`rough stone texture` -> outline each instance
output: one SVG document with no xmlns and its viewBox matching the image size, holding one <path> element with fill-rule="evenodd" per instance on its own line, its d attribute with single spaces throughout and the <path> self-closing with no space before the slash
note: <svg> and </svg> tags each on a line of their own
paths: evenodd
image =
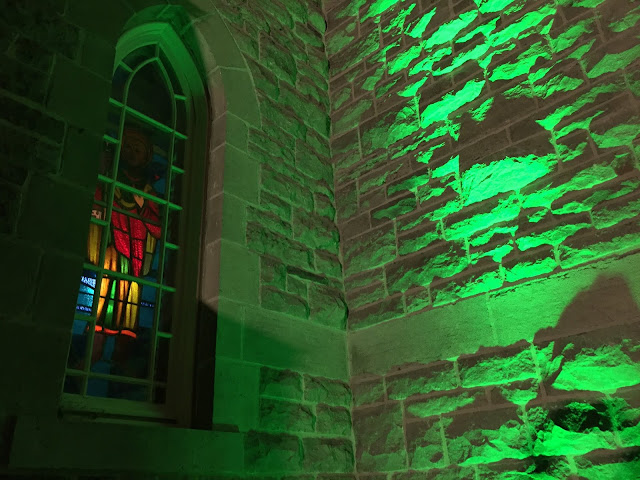
<svg viewBox="0 0 640 480">
<path fill-rule="evenodd" d="M 233 37 L 216 58 L 226 84 L 226 103 L 234 113 L 224 120 L 228 133 L 225 171 L 240 175 L 222 187 L 219 160 L 212 174 L 217 194 L 225 193 L 222 233 L 228 248 L 220 287 L 228 298 L 218 302 L 218 361 L 215 428 L 240 430 L 238 442 L 219 448 L 238 465 L 211 478 L 355 479 L 349 421 L 352 403 L 343 345 L 349 326 L 357 478 L 380 480 L 511 478 L 531 474 L 553 478 L 634 478 L 638 469 L 639 260 L 636 254 L 611 263 L 607 258 L 637 252 L 640 236 L 638 186 L 640 91 L 637 6 L 625 0 L 562 1 L 404 2 L 328 0 L 184 2 L 192 17 L 178 28 L 199 24 L 206 37 L 229 31 Z M 144 7 L 159 5 L 133 22 L 171 17 L 164 0 L 46 2 L 10 2 L 1 13 L 0 71 L 3 144 L 0 150 L 0 265 L 11 273 L 0 294 L 0 320 L 5 364 L 20 365 L 19 379 L 9 369 L 2 377 L 0 476 L 18 477 L 6 469 L 16 415 L 55 416 L 69 334 L 62 312 L 74 297 L 65 294 L 84 247 L 86 221 L 104 121 L 115 44 L 125 22 Z M 131 475 L 76 472 L 24 473 L 23 477 L 131 479 Z M 257 105 L 247 100 L 246 86 L 257 91 Z M 211 140 L 217 148 L 222 136 L 216 129 Z M 243 115 L 253 112 L 257 122 L 247 122 Z M 218 65 L 200 65 L 204 75 Z"/>
<path fill-rule="evenodd" d="M 416 394 L 424 394 L 436 391 L 451 390 L 457 387 L 458 383 L 453 363 L 448 362 L 443 364 L 434 366 L 430 368 L 417 369 L 412 371 L 395 375 L 388 375 L 386 381 L 387 389 L 387 393 L 390 399 L 397 400 L 401 400 Z"/>
<path fill-rule="evenodd" d="M 260 373 L 260 393 L 266 395 L 285 398 L 298 399 L 302 399 L 302 378 L 299 373 L 287 370 L 278 370 L 267 367 L 262 367 Z"/>
<path fill-rule="evenodd" d="M 320 403 L 326 403 L 331 405 L 346 406 L 350 406 L 352 399 L 351 392 L 348 384 L 340 381 L 319 377 L 313 377 L 305 374 L 304 379 L 304 399 L 308 401 Z"/>
<path fill-rule="evenodd" d="M 251 466 L 252 471 L 261 473 L 285 471 L 296 472 L 301 472 L 303 455 L 298 438 L 291 435 L 281 434 L 277 435 L 257 432 L 252 431 L 248 433 L 245 442 L 245 460 L 246 464 Z"/>
<path fill-rule="evenodd" d="M 351 434 L 351 418 L 349 410 L 343 407 L 333 407 L 319 403 L 316 408 L 316 418 L 317 416 L 316 427 L 318 433 L 322 433 L 335 435 L 348 436 Z"/>
<path fill-rule="evenodd" d="M 349 472 L 353 470 L 354 461 L 353 456 L 353 448 L 350 440 L 342 439 L 308 438 L 303 439 L 304 457 L 304 465 L 305 471 L 312 472 L 324 472 L 328 471 L 339 472 Z"/>
<path fill-rule="evenodd" d="M 392 471 L 406 467 L 406 461 L 402 422 L 403 422 L 401 405 L 397 403 L 390 403 L 383 406 L 356 410 L 353 414 L 353 425 L 356 442 L 356 462 L 358 470 L 363 472 Z"/>
<path fill-rule="evenodd" d="M 261 429 L 269 431 L 308 432 L 314 432 L 315 418 L 313 413 L 309 407 L 296 403 L 266 398 L 262 398 L 260 402 L 260 420 L 259 424 Z"/>
<path fill-rule="evenodd" d="M 353 396 L 353 403 L 354 407 L 384 401 L 385 397 L 385 390 L 383 378 L 379 377 L 380 378 L 366 379 L 352 379 L 351 388 Z"/>
<path fill-rule="evenodd" d="M 635 393 L 640 378 L 634 369 L 640 287 L 635 270 L 638 264 L 639 113 L 638 40 L 633 34 L 639 19 L 634 3 L 623 0 L 597 0 L 593 2 L 504 1 L 462 2 L 352 2 L 336 0 L 325 3 L 332 112 L 332 146 L 341 247 L 344 260 L 355 429 L 361 412 L 401 405 L 406 446 L 397 446 L 393 454 L 409 462 L 394 469 L 392 479 L 545 477 L 552 478 L 623 478 L 637 467 L 636 454 L 623 456 L 637 425 Z M 374 475 L 385 468 L 357 463 L 359 473 Z M 356 453 L 369 441 L 356 435 Z M 601 396 L 625 391 L 606 403 Z M 606 452 L 596 460 L 593 451 Z"/>
</svg>

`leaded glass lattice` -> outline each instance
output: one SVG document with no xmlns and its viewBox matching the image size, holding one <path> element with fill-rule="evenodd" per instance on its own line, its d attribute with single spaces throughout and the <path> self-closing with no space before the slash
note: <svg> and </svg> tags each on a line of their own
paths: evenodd
<svg viewBox="0 0 640 480">
<path fill-rule="evenodd" d="M 179 248 L 178 226 L 182 210 L 180 186 L 184 175 L 183 148 L 187 138 L 183 119 L 187 117 L 185 99 L 170 64 L 160 46 L 153 44 L 137 48 L 120 61 L 114 70 L 107 124 L 90 222 L 86 258 L 80 284 L 63 392 L 93 397 L 116 398 L 162 404 L 165 400 L 169 354 L 172 347 L 172 308 L 176 285 L 176 261 Z"/>
</svg>

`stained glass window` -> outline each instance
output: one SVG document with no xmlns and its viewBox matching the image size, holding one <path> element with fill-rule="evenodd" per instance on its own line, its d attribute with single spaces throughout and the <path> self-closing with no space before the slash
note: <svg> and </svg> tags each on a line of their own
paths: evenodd
<svg viewBox="0 0 640 480">
<path fill-rule="evenodd" d="M 119 61 L 114 70 L 107 125 L 100 162 L 98 181 L 93 201 L 83 274 L 79 280 L 79 288 L 63 392 L 68 394 L 156 403 L 165 403 L 169 358 L 173 346 L 172 313 L 176 288 L 176 261 L 180 248 L 179 224 L 182 213 L 181 188 L 184 171 L 185 146 L 188 139 L 185 125 L 187 98 L 176 80 L 176 74 L 159 44 L 148 44 L 135 49 Z"/>
</svg>

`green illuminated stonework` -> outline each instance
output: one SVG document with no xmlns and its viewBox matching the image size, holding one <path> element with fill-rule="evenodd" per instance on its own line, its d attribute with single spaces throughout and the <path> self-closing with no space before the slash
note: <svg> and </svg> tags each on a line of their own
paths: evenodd
<svg viewBox="0 0 640 480">
<path fill-rule="evenodd" d="M 639 0 L 43 0 L 5 3 L 1 15 L 0 122 L 0 270 L 5 273 L 0 288 L 0 452 L 0 478 L 78 480 L 494 480 L 630 480 L 640 478 L 640 6 Z M 198 273 L 200 315 L 195 323 L 194 369 L 175 369 L 194 381 L 194 394 L 185 391 L 178 429 L 155 421 L 158 409 L 79 413 L 60 407 L 72 323 L 118 42 L 126 30 L 149 23 L 169 24 L 195 64 L 202 87 L 202 145 L 192 146 L 206 186 L 202 228 L 193 228 L 189 268 Z M 203 238 L 199 269 L 197 234 Z"/>
<path fill-rule="evenodd" d="M 393 478 L 483 479 L 634 478 L 639 473 L 637 407 L 640 384 L 639 261 L 640 233 L 638 191 L 640 148 L 640 91 L 638 87 L 640 6 L 629 0 L 557 1 L 477 0 L 466 2 L 415 2 L 407 0 L 328 2 L 327 50 L 329 54 L 333 160 L 335 164 L 336 205 L 345 275 L 357 472 L 393 472 Z"/>
</svg>

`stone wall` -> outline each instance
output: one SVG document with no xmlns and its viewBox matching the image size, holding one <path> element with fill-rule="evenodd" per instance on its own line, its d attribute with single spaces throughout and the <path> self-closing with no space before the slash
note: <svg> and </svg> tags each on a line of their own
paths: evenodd
<svg viewBox="0 0 640 480">
<path fill-rule="evenodd" d="M 512 478 L 519 471 L 523 478 L 562 478 L 578 474 L 583 478 L 623 478 L 638 469 L 637 397 L 640 375 L 635 367 L 638 329 L 637 255 L 608 264 L 602 259 L 634 253 L 640 244 L 638 213 L 639 160 L 638 7 L 634 2 L 611 0 L 571 1 L 336 1 L 326 2 L 332 114 L 332 157 L 335 164 L 336 201 L 344 264 L 352 380 L 356 405 L 353 412 L 357 470 L 364 479 L 389 471 L 389 478 Z"/>
<path fill-rule="evenodd" d="M 135 0 L 108 2 L 78 0 L 8 3 L 2 10 L 2 147 L 0 167 L 0 263 L 3 272 L 12 272 L 0 289 L 0 355 L 5 365 L 0 384 L 0 476 L 41 478 L 55 474 L 60 478 L 195 478 L 202 474 L 241 477 L 342 478 L 340 473 L 354 470 L 346 346 L 346 318 L 333 191 L 333 167 L 329 159 L 328 65 L 323 40 L 325 25 L 318 2 L 185 1 Z M 199 339 L 217 338 L 216 352 L 197 351 L 196 381 L 204 395 L 214 395 L 214 402 L 196 405 L 199 413 L 213 419 L 213 431 L 168 429 L 162 433 L 151 427 L 69 423 L 56 417 L 100 151 L 116 43 L 122 31 L 132 21 L 165 21 L 173 23 L 191 50 L 211 96 L 211 125 L 205 244 L 201 299 L 207 321 L 199 326 Z M 126 437 L 137 445 L 113 459 L 101 452 Z"/>
<path fill-rule="evenodd" d="M 353 471 L 353 447 L 350 424 L 350 405 L 346 353 L 346 304 L 344 300 L 333 189 L 333 167 L 330 161 L 329 136 L 328 63 L 324 48 L 325 23 L 319 3 L 294 0 L 261 2 L 227 0 L 221 12 L 237 38 L 253 77 L 261 115 L 261 125 L 250 127 L 240 146 L 247 163 L 258 167 L 249 178 L 245 165 L 237 166 L 238 182 L 251 192 L 224 202 L 222 230 L 234 231 L 228 238 L 235 246 L 227 252 L 239 252 L 238 262 L 229 262 L 221 272 L 216 393 L 214 400 L 214 422 L 246 430 L 245 454 L 247 471 L 264 475 L 336 473 Z M 244 279 L 225 285 L 225 278 Z M 245 269 L 252 274 L 242 277 L 237 272 Z M 236 292 L 247 292 L 240 299 Z"/>
</svg>

